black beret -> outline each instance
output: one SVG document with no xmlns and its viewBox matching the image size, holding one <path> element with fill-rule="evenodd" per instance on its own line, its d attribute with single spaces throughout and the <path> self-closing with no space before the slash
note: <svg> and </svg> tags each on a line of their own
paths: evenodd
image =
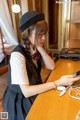
<svg viewBox="0 0 80 120">
<path fill-rule="evenodd" d="M 35 11 L 31 11 L 27 12 L 23 15 L 22 16 L 20 20 L 20 24 L 19 31 L 22 32 L 32 25 L 37 22 L 45 19 L 45 17 L 43 13 Z"/>
</svg>

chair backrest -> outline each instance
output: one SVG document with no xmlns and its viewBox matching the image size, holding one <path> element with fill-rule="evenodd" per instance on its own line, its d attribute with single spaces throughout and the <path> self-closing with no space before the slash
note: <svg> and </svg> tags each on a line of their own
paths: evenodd
<svg viewBox="0 0 80 120">
<path fill-rule="evenodd" d="M 2 49 L 4 49 L 3 38 L 1 27 L 0 28 L 0 40 Z"/>
</svg>

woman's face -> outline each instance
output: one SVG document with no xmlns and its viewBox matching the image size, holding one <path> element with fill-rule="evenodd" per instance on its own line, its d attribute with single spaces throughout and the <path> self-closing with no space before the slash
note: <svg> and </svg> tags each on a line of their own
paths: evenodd
<svg viewBox="0 0 80 120">
<path fill-rule="evenodd" d="M 48 27 L 46 21 L 40 21 L 38 22 L 34 25 L 30 27 L 30 32 L 31 30 L 29 38 L 32 44 L 32 45 L 36 46 L 40 46 L 43 47 L 45 42 L 46 36 L 47 30 L 48 32 Z"/>
<path fill-rule="evenodd" d="M 37 38 L 37 45 L 43 47 L 45 42 L 46 37 L 46 33 L 41 33 L 43 34 L 39 34 Z"/>
<path fill-rule="evenodd" d="M 36 31 L 34 30 L 31 35 L 29 39 L 30 39 L 32 45 L 36 46 L 40 46 L 43 47 L 45 42 L 46 37 L 46 33 L 43 33 L 39 34 L 36 38 Z"/>
</svg>

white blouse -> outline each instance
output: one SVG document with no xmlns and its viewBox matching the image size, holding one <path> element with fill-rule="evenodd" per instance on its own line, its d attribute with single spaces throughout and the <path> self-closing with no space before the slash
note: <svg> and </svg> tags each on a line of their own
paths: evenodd
<svg viewBox="0 0 80 120">
<path fill-rule="evenodd" d="M 19 52 L 13 52 L 11 55 L 10 61 L 11 69 L 11 75 L 12 79 L 11 83 L 14 84 L 29 84 L 28 76 L 27 72 L 26 67 L 25 57 Z M 31 55 L 35 53 L 36 51 L 35 49 L 34 51 L 30 45 Z M 37 64 L 36 61 L 33 61 L 36 66 L 37 68 Z"/>
<path fill-rule="evenodd" d="M 26 63 L 25 58 L 21 53 L 17 52 L 13 52 L 11 55 L 10 61 L 11 69 L 11 81 L 12 79 L 11 83 L 14 84 L 29 84 L 28 75 L 26 69 Z"/>
</svg>

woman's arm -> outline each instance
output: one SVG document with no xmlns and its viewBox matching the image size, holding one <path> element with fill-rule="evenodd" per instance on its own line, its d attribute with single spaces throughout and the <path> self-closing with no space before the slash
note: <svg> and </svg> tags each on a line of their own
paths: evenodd
<svg viewBox="0 0 80 120">
<path fill-rule="evenodd" d="M 29 84 L 28 75 L 26 69 L 26 61 L 24 56 L 19 52 L 12 52 L 11 55 L 10 59 L 11 73 L 11 84 L 19 85 L 20 84 Z"/>
<path fill-rule="evenodd" d="M 29 97 L 34 95 L 39 94 L 52 89 L 55 89 L 55 84 L 56 86 L 56 87 L 61 85 L 66 86 L 68 86 L 69 84 L 69 86 L 73 84 L 75 81 L 80 80 L 80 77 L 78 77 L 74 78 L 73 75 L 64 75 L 66 76 L 62 76 L 59 80 L 57 80 L 54 82 L 50 82 L 38 85 L 20 85 L 20 89 L 21 87 L 22 93 L 23 93 L 25 97 Z"/>
<path fill-rule="evenodd" d="M 25 97 L 29 97 L 37 94 L 42 93 L 44 92 L 55 88 L 55 84 L 56 84 L 56 86 L 62 85 L 66 86 L 64 85 L 68 86 L 66 85 L 72 85 L 73 83 L 74 82 L 80 79 L 80 77 L 77 77 L 75 78 L 71 75 L 64 76 L 60 78 L 61 79 L 55 81 L 55 83 L 54 82 L 50 82 L 38 85 L 29 85 L 29 81 L 26 69 L 26 65 L 25 61 L 26 62 L 24 57 L 21 53 L 17 52 L 13 52 L 11 55 L 10 61 L 11 69 L 11 76 L 12 80 L 11 83 L 17 85 L 19 85 L 23 94 Z"/>
<path fill-rule="evenodd" d="M 49 56 L 43 48 L 39 46 L 38 48 L 37 46 L 37 49 L 40 53 L 43 59 L 44 63 L 46 67 L 47 68 L 53 70 L 55 68 L 55 64 L 53 59 Z"/>
<path fill-rule="evenodd" d="M 26 98 L 27 97 L 34 96 L 34 95 L 39 94 L 52 89 L 55 89 L 55 85 L 54 82 L 49 82 L 47 83 L 46 83 L 38 85 L 26 85 L 28 84 L 21 85 L 20 83 L 20 87 L 22 91 L 22 92 Z"/>
</svg>

